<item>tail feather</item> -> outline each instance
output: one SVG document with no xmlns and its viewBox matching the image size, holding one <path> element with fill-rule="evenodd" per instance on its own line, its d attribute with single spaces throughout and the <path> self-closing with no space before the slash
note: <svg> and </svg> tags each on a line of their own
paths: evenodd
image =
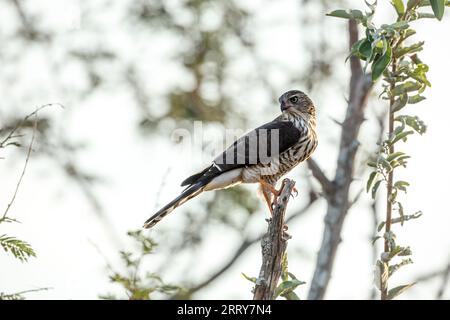
<svg viewBox="0 0 450 320">
<path fill-rule="evenodd" d="M 200 181 L 187 188 L 177 197 L 162 208 L 151 217 L 144 223 L 144 228 L 150 228 L 155 225 L 176 208 L 180 206 L 189 200 L 193 198 L 202 192 L 205 186 L 209 181 Z"/>
<path fill-rule="evenodd" d="M 196 182 L 205 175 L 212 166 L 209 166 L 200 172 L 189 177 L 184 180 L 181 184 L 181 186 L 185 186 L 194 184 Z"/>
</svg>

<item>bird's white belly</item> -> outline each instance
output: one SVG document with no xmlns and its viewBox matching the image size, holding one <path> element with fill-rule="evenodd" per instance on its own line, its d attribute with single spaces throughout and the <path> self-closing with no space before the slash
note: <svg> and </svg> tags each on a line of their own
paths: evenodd
<svg viewBox="0 0 450 320">
<path fill-rule="evenodd" d="M 219 189 L 223 189 L 231 187 L 236 185 L 242 182 L 242 173 L 243 169 L 241 168 L 236 168 L 238 169 L 231 170 L 221 174 L 215 178 L 205 186 L 204 191 L 209 191 Z"/>
</svg>

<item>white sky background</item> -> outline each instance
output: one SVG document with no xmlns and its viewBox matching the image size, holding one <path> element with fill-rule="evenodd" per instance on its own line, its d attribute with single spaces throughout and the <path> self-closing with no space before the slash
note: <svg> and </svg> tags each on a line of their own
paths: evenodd
<svg viewBox="0 0 450 320">
<path fill-rule="evenodd" d="M 23 224 L 2 225 L 0 232 L 14 235 L 31 243 L 39 257 L 23 264 L 0 253 L 0 291 L 13 292 L 40 287 L 53 287 L 51 290 L 28 295 L 40 299 L 93 299 L 114 289 L 109 283 L 105 270 L 105 262 L 93 242 L 113 264 L 117 262 L 117 246 L 128 246 L 126 231 L 139 228 L 155 208 L 156 195 L 162 180 L 166 179 L 158 206 L 174 197 L 180 191 L 179 182 L 206 163 L 209 159 L 182 153 L 169 143 L 170 133 L 158 139 L 149 136 L 144 142 L 135 129 L 138 114 L 128 105 L 133 102 L 128 90 L 114 87 L 114 74 L 121 66 L 109 65 L 103 70 L 111 75 L 111 85 L 78 105 L 68 88 L 83 87 L 84 83 L 75 64 L 63 64 L 62 78 L 52 78 L 50 59 L 62 59 L 61 47 L 86 45 L 111 47 L 129 60 L 140 59 L 149 94 L 162 93 L 181 77 L 189 87 L 189 80 L 168 57 L 168 53 L 179 44 L 163 32 L 159 34 L 133 34 L 121 25 L 121 4 L 111 5 L 110 11 L 98 12 L 98 26 L 84 26 L 82 13 L 96 5 L 77 6 L 78 1 L 32 1 L 32 4 L 46 9 L 46 23 L 61 31 L 49 54 L 43 49 L 18 47 L 0 54 L 22 54 L 24 49 L 35 50 L 30 54 L 23 54 L 22 71 L 2 66 L 1 77 L 17 78 L 10 87 L 0 87 L 0 94 L 6 98 L 0 105 L 6 111 L 20 105 L 20 114 L 28 114 L 38 105 L 57 100 L 65 105 L 65 110 L 45 110 L 60 124 L 55 134 L 62 134 L 75 142 L 88 142 L 88 148 L 79 154 L 79 161 L 84 169 L 106 179 L 95 190 L 117 233 L 122 236 L 119 244 L 113 242 L 76 186 L 67 182 L 48 160 L 32 158 L 11 214 Z M 399 244 L 411 245 L 415 263 L 402 269 L 391 279 L 394 285 L 414 280 L 417 275 L 444 265 L 450 257 L 450 215 L 448 204 L 450 174 L 447 164 L 450 154 L 446 141 L 450 113 L 448 100 L 449 42 L 444 39 L 450 28 L 448 12 L 442 22 L 423 20 L 417 23 L 417 39 L 427 40 L 420 58 L 430 66 L 429 79 L 433 86 L 426 91 L 427 100 L 417 105 L 408 106 L 408 113 L 419 115 L 428 125 L 428 131 L 423 137 L 413 136 L 404 148 L 412 157 L 408 167 L 410 186 L 406 204 L 407 211 L 423 210 L 424 215 L 419 222 L 410 222 L 403 228 L 395 227 Z M 258 54 L 267 61 L 275 89 L 281 93 L 291 88 L 282 73 L 282 67 L 301 72 L 307 63 L 300 41 L 305 37 L 296 23 L 299 13 L 298 2 L 293 0 L 271 2 L 259 0 L 247 8 L 256 14 L 251 22 L 257 32 Z M 371 252 L 368 240 L 371 234 L 370 213 L 365 205 L 353 207 L 346 220 L 331 282 L 326 297 L 332 299 L 363 299 L 368 297 L 372 279 Z M 335 144 L 339 130 L 330 118 L 343 119 L 346 92 L 341 84 L 347 82 L 348 70 L 342 59 L 342 64 L 335 67 L 342 71 L 342 78 L 322 92 L 315 92 L 311 97 L 316 104 L 319 118 L 318 130 L 321 141 L 314 157 L 329 175 L 334 172 L 335 160 Z M 293 238 L 289 243 L 291 271 L 304 281 L 310 282 L 321 237 L 325 205 L 322 201 L 289 228 Z M 260 264 L 260 250 L 257 244 L 243 256 L 224 277 L 209 288 L 198 293 L 197 298 L 250 298 L 251 284 L 239 274 L 257 275 Z M 213 273 L 236 247 L 235 236 L 223 228 L 211 225 L 207 246 L 195 251 L 199 263 L 188 272 L 191 279 L 201 279 L 206 274 Z M 270 120 L 278 114 L 278 105 L 270 106 L 270 96 L 255 87 L 238 99 L 250 128 Z M 22 167 L 22 161 L 7 154 L 0 167 L 0 205 L 4 208 L 9 201 Z M 340 33 L 344 20 L 324 17 L 332 44 L 343 53 L 347 45 L 347 35 Z M 252 64 L 244 58 L 236 62 L 233 71 L 234 83 L 229 84 L 230 89 L 240 93 L 239 81 L 254 72 Z M 436 281 L 409 290 L 402 298 L 433 299 L 436 289 Z M 183 210 L 178 210 L 165 219 L 161 227 L 175 232 L 183 221 Z M 14 11 L 0 11 L 0 19 L 4 34 L 8 33 L 7 25 L 17 23 Z M 168 281 L 176 282 L 181 271 L 176 268 L 186 257 L 174 256 Z M 377 22 L 389 21 L 389 1 L 380 1 Z M 252 233 L 265 228 L 263 213 L 253 221 Z M 362 136 L 369 137 L 375 132 L 367 122 L 362 129 Z M 301 196 L 290 202 L 291 211 L 302 206 Z M 370 108 L 383 108 L 374 96 L 369 104 Z M 301 195 L 302 182 L 298 177 L 302 169 L 296 169 L 295 175 Z M 117 30 L 102 30 L 102 22 L 116 26 Z M 99 37 L 88 32 L 98 28 L 103 43 L 97 43 Z M 365 141 L 363 151 L 371 151 L 374 143 Z M 305 297 L 308 287 L 299 287 L 300 297 Z M 149 269 L 161 260 L 156 254 Z M 347 6 L 364 8 L 360 1 L 349 1 L 358 4 Z M 194 199 L 185 207 L 196 208 Z M 222 128 L 206 128 L 212 134 Z M 158 232 L 156 228 L 151 234 L 158 239 Z M 365 185 L 366 176 L 361 176 L 361 183 Z M 142 51 L 147 53 L 142 61 Z M 365 202 L 370 197 L 364 193 Z M 445 297 L 450 295 L 448 288 Z"/>
</svg>

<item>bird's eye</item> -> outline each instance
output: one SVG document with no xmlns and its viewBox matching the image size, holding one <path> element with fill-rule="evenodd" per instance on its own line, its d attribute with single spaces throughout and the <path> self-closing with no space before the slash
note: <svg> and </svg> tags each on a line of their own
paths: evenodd
<svg viewBox="0 0 450 320">
<path fill-rule="evenodd" d="M 292 97 L 288 100 L 293 103 L 297 103 L 298 101 L 298 97 L 296 96 Z"/>
</svg>

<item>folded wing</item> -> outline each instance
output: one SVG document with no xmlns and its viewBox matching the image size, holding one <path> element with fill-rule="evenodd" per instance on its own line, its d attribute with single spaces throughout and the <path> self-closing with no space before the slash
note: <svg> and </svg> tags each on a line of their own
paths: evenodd
<svg viewBox="0 0 450 320">
<path fill-rule="evenodd" d="M 209 180 L 225 172 L 238 168 L 262 163 L 267 164 L 275 157 L 292 147 L 300 140 L 303 133 L 289 121 L 274 120 L 251 131 L 237 140 L 222 153 L 214 159 L 213 164 L 202 171 L 186 179 L 181 185 L 184 186 L 191 185 L 203 179 Z"/>
</svg>

